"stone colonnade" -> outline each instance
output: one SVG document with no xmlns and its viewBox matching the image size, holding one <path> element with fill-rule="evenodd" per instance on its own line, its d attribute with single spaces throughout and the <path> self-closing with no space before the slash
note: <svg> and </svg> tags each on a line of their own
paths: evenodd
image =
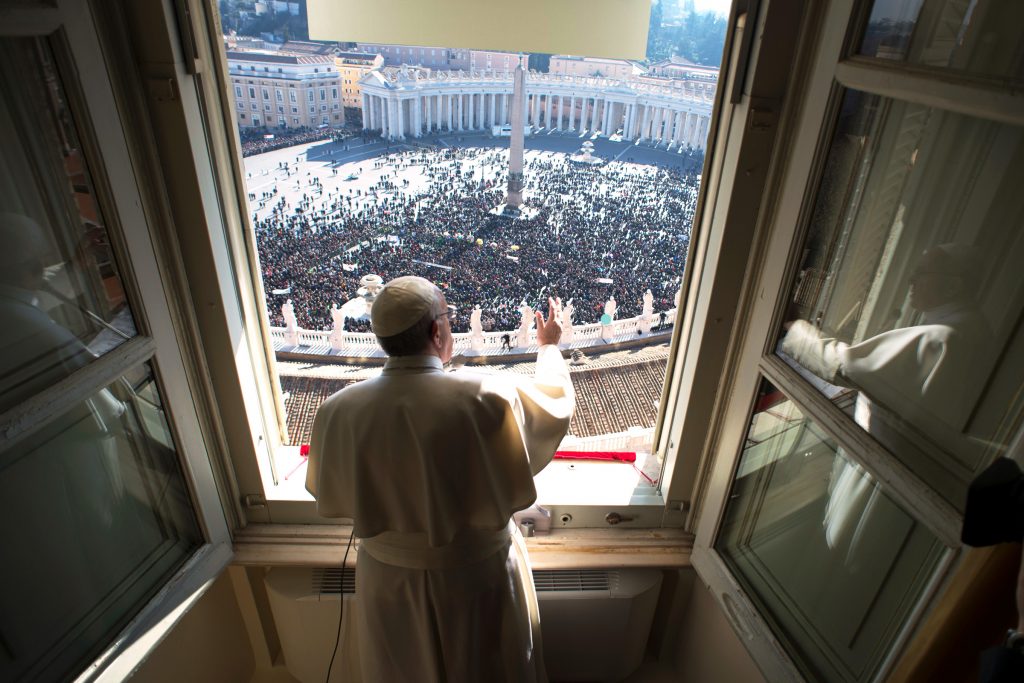
<svg viewBox="0 0 1024 683">
<path fill-rule="evenodd" d="M 629 82 L 530 74 L 528 78 L 524 120 L 535 131 L 559 131 L 583 134 L 620 135 L 623 139 L 679 147 L 705 148 L 713 97 L 706 92 L 694 94 L 680 88 L 637 87 Z M 363 80 L 362 85 L 363 129 L 381 132 L 386 139 L 400 140 L 438 132 L 490 131 L 492 126 L 508 125 L 511 119 L 512 81 L 510 73 L 507 80 L 494 76 L 480 79 L 443 77 L 399 80 L 386 82 Z"/>
</svg>

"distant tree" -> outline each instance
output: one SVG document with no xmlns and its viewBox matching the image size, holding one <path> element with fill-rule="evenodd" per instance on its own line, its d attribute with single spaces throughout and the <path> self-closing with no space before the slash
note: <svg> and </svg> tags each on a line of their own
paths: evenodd
<svg viewBox="0 0 1024 683">
<path fill-rule="evenodd" d="M 533 53 L 528 56 L 528 69 L 543 73 L 549 72 L 551 54 Z"/>
<path fill-rule="evenodd" d="M 696 64 L 708 66 L 720 66 L 724 46 L 726 27 L 726 19 L 710 12 L 706 13 L 686 12 L 679 26 L 661 26 L 660 3 L 656 3 L 652 8 L 651 32 L 648 38 L 648 61 L 655 61 L 675 55 L 682 57 Z M 655 16 L 659 19 L 656 25 Z"/>
<path fill-rule="evenodd" d="M 660 0 L 652 0 L 652 5 L 650 14 L 648 40 L 647 43 L 647 58 L 650 60 L 656 60 L 663 57 L 655 56 L 661 51 L 660 42 L 662 32 L 663 10 Z"/>
</svg>

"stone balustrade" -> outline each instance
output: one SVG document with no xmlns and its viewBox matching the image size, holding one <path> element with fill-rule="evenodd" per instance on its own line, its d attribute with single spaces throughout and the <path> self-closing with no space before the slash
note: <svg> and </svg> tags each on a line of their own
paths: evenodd
<svg viewBox="0 0 1024 683">
<path fill-rule="evenodd" d="M 270 335 L 275 351 L 279 351 L 338 358 L 384 356 L 373 333 L 320 331 L 299 329 L 291 338 L 285 327 L 270 327 Z M 676 309 L 666 310 L 665 329 L 655 329 L 647 334 L 637 334 L 642 322 L 642 316 L 615 320 L 608 325 L 597 323 L 573 326 L 572 341 L 564 346 L 574 349 L 583 349 L 637 339 L 666 336 L 669 327 L 675 323 Z M 453 333 L 454 353 L 469 356 L 497 356 L 527 352 L 536 348 L 536 328 L 529 331 L 529 346 L 503 350 L 503 337 L 508 334 L 511 344 L 516 344 L 517 330 L 483 332 L 481 349 L 477 351 L 472 350 L 472 333 Z M 656 328 L 660 319 L 656 312 L 649 320 L 649 324 Z M 298 344 L 290 343 L 297 338 Z M 330 343 L 333 335 L 335 344 Z"/>
</svg>

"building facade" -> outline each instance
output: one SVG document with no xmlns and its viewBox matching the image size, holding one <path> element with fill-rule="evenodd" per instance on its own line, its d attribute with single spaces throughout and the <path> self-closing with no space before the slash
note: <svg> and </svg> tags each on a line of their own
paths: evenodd
<svg viewBox="0 0 1024 683">
<path fill-rule="evenodd" d="M 583 57 L 567 55 L 553 55 L 550 60 L 549 73 L 563 75 L 586 77 L 599 77 L 623 80 L 628 80 L 644 73 L 644 69 L 638 64 L 629 60 Z"/>
<path fill-rule="evenodd" d="M 714 98 L 715 84 L 683 83 L 676 87 L 646 83 L 636 79 L 624 80 L 536 73 L 527 76 L 525 121 L 536 130 L 600 133 L 607 136 L 618 134 L 624 139 L 704 150 Z M 386 139 L 405 139 L 435 132 L 488 131 L 494 126 L 508 125 L 511 119 L 512 74 L 504 72 L 433 72 L 405 68 L 374 71 L 362 79 L 364 130 L 380 131 Z"/>
<path fill-rule="evenodd" d="M 357 51 L 365 53 L 382 55 L 384 66 L 394 66 L 409 65 L 441 70 L 468 70 L 472 69 L 483 70 L 490 69 L 511 71 L 515 68 L 517 53 L 497 51 L 388 44 L 370 43 L 357 43 Z"/>
<path fill-rule="evenodd" d="M 361 108 L 362 104 L 361 88 L 360 81 L 367 73 L 381 67 L 384 61 L 382 55 L 354 52 L 336 52 L 335 57 L 335 65 L 339 73 L 342 92 L 342 108 Z"/>
<path fill-rule="evenodd" d="M 648 75 L 677 79 L 705 81 L 717 81 L 719 68 L 715 67 L 698 65 L 682 57 L 675 56 L 655 62 L 650 65 L 647 71 Z"/>
<path fill-rule="evenodd" d="M 248 128 L 313 128 L 323 126 L 340 127 L 344 124 L 342 75 L 332 55 L 311 55 L 307 56 L 259 52 L 228 52 L 227 56 L 230 85 L 235 105 L 235 119 L 240 130 Z"/>
</svg>

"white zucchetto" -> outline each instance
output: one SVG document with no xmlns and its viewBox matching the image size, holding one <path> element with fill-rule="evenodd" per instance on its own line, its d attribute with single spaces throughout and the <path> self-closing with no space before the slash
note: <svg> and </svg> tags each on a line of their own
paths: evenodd
<svg viewBox="0 0 1024 683">
<path fill-rule="evenodd" d="M 392 280 L 385 285 L 375 299 L 371 309 L 371 323 L 374 334 L 379 337 L 391 337 L 407 330 L 429 313 L 434 311 L 437 304 L 437 287 L 427 279 L 416 276 L 403 276 Z"/>
</svg>

